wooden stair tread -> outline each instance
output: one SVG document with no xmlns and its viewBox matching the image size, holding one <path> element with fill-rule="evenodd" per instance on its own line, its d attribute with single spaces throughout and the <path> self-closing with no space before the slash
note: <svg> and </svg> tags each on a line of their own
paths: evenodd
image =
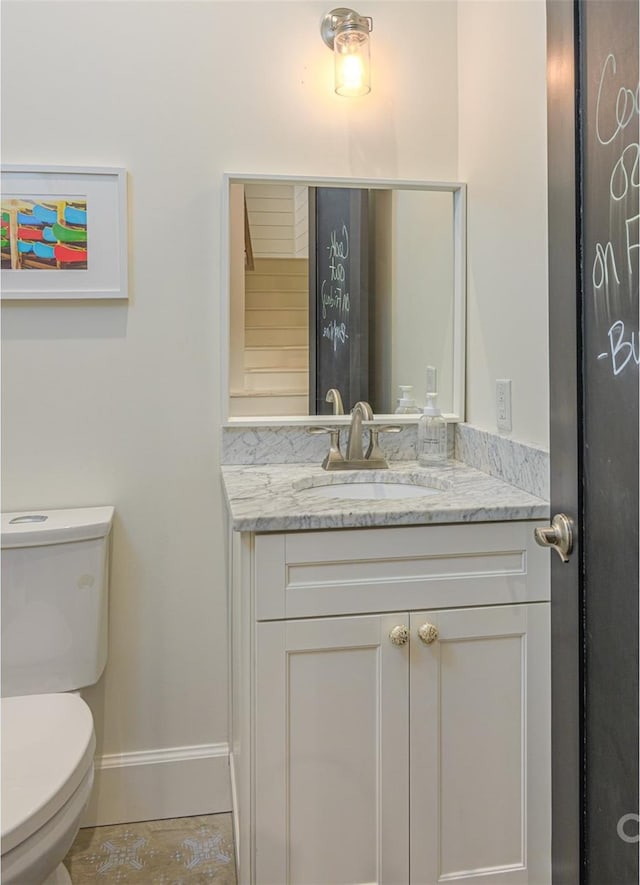
<svg viewBox="0 0 640 885">
<path fill-rule="evenodd" d="M 256 330 L 260 332 L 268 331 L 269 332 L 277 331 L 279 329 L 306 329 L 306 326 L 299 326 L 293 325 L 293 326 L 289 323 L 283 326 L 266 326 L 255 325 L 255 323 L 245 323 L 245 329 L 251 329 L 252 331 Z"/>
<path fill-rule="evenodd" d="M 254 272 L 259 273 L 275 273 L 292 272 L 303 273 L 308 266 L 308 258 L 280 257 L 263 257 L 256 258 L 254 263 L 255 267 Z"/>
<path fill-rule="evenodd" d="M 233 397 L 243 398 L 248 397 L 259 397 L 292 396 L 306 396 L 308 392 L 306 389 L 301 391 L 299 388 L 288 389 L 282 388 L 284 389 L 266 390 L 232 390 L 230 395 Z"/>
<path fill-rule="evenodd" d="M 250 367 L 243 369 L 246 374 L 291 373 L 308 373 L 308 367 L 277 367 Z"/>
<path fill-rule="evenodd" d="M 262 345 L 247 345 L 245 350 L 254 351 L 268 351 L 276 349 L 286 351 L 308 351 L 308 345 L 283 345 L 278 347 L 271 345 Z M 300 327 L 292 327 L 296 329 Z"/>
</svg>

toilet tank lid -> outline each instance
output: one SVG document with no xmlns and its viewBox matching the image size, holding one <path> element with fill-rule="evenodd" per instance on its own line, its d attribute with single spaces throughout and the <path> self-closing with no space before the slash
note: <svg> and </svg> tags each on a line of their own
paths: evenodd
<svg viewBox="0 0 640 885">
<path fill-rule="evenodd" d="M 112 506 L 93 507 L 50 510 L 37 510 L 2 513 L 1 528 L 1 549 L 34 546 L 41 546 L 83 540 L 97 539 L 108 535 L 113 521 L 114 510 Z"/>
</svg>

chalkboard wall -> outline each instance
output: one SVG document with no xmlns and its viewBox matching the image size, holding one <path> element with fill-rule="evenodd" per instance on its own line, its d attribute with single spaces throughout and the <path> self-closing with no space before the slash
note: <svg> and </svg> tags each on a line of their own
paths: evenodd
<svg viewBox="0 0 640 885">
<path fill-rule="evenodd" d="M 638 70 L 638 0 L 591 0 L 579 4 L 582 100 L 582 227 L 584 436 L 583 457 L 583 570 L 585 658 L 584 726 L 586 770 L 584 784 L 587 813 L 585 839 L 587 883 L 638 883 L 638 537 L 638 364 L 640 357 L 638 291 L 640 250 Z"/>
<path fill-rule="evenodd" d="M 310 243 L 309 248 L 310 303 L 309 318 L 309 408 L 310 414 L 327 414 L 332 408 L 325 401 L 327 390 L 337 388 L 340 392 L 347 412 L 360 400 L 369 400 L 369 299 L 368 248 L 368 191 L 349 188 L 309 188 Z"/>
</svg>

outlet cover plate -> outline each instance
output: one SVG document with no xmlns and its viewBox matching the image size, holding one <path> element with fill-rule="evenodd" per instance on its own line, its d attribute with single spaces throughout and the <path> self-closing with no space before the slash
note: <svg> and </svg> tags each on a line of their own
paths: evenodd
<svg viewBox="0 0 640 885">
<path fill-rule="evenodd" d="M 511 395 L 511 379 L 496 379 L 496 408 L 497 426 L 498 430 L 509 432 L 512 430 Z"/>
</svg>

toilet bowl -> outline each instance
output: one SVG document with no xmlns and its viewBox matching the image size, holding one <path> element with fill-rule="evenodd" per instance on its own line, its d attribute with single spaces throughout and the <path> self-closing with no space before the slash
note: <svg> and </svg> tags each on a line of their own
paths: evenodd
<svg viewBox="0 0 640 885">
<path fill-rule="evenodd" d="M 110 507 L 2 514 L 2 696 L 0 700 L 2 813 L 0 821 L 2 885 L 70 885 L 71 880 L 62 863 L 75 838 L 93 786 L 95 738 L 92 713 L 76 690 L 96 683 L 105 667 L 107 646 L 108 543 L 114 510 Z"/>
<path fill-rule="evenodd" d="M 81 816 L 89 798 L 93 781 L 93 758 L 95 747 L 93 720 L 89 708 L 80 697 L 70 694 L 45 694 L 0 699 L 0 710 L 2 733 L 1 761 L 2 765 L 1 878 L 3 885 L 51 885 L 71 881 L 61 864 L 77 833 Z"/>
</svg>

